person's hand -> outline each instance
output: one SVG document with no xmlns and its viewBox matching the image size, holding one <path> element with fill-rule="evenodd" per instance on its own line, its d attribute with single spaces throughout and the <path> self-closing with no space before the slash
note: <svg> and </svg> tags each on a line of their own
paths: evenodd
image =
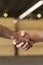
<svg viewBox="0 0 43 65">
<path fill-rule="evenodd" d="M 34 42 L 31 35 L 30 34 L 23 31 L 19 32 L 16 36 L 17 36 L 15 40 L 13 37 L 12 41 L 13 39 L 13 44 L 16 45 L 17 48 L 23 48 L 21 49 L 26 50 L 32 47 Z"/>
</svg>

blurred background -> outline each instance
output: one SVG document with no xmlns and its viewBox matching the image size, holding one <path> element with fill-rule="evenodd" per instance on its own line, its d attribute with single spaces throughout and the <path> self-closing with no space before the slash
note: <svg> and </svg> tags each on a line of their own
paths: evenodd
<svg viewBox="0 0 43 65">
<path fill-rule="evenodd" d="M 19 65 L 30 65 L 34 64 L 43 65 L 43 42 L 38 43 L 34 44 L 34 46 L 30 49 L 27 51 L 23 51 L 22 49 L 18 49 L 13 45 L 11 40 L 0 37 L 0 64 L 3 65 L 9 65 L 7 64 L 12 65 L 12 64 L 15 65 L 13 64 L 17 65 L 21 64 Z M 14 23 L 16 18 L 18 18 L 20 14 L 21 14 L 31 7 L 40 0 L 0 0 L 0 25 L 3 25 L 7 27 L 12 30 L 16 30 L 15 26 L 17 25 Z M 34 11 L 30 14 L 27 16 L 22 20 L 18 23 L 18 31 L 23 30 L 27 32 L 34 33 L 41 31 L 43 31 L 43 5 L 41 6 Z"/>
</svg>

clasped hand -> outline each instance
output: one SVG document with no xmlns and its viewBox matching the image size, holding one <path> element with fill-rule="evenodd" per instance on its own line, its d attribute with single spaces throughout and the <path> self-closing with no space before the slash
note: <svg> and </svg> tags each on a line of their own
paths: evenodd
<svg viewBox="0 0 43 65">
<path fill-rule="evenodd" d="M 18 32 L 16 36 L 16 39 L 13 38 L 12 41 L 13 39 L 13 44 L 16 45 L 17 48 L 22 48 L 23 50 L 27 50 L 31 48 L 32 47 L 34 42 L 31 35 L 30 34 L 23 31 L 19 32 Z"/>
</svg>

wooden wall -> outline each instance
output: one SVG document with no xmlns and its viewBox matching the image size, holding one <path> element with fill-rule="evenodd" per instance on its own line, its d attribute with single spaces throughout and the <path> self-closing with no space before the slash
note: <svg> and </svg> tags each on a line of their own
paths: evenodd
<svg viewBox="0 0 43 65">
<path fill-rule="evenodd" d="M 3 38 L 0 38 L 0 56 L 10 56 L 14 55 L 14 48 L 11 40 Z M 0 24 L 5 26 L 11 29 L 12 30 L 14 30 L 13 18 L 0 18 Z"/>
<path fill-rule="evenodd" d="M 43 31 L 43 19 L 35 20 L 33 20 L 29 19 L 31 20 L 27 19 L 29 20 L 24 20 L 20 21 L 18 25 L 19 25 L 19 30 L 23 30 L 31 33 L 35 33 L 41 31 Z M 0 56 L 11 56 L 15 55 L 14 51 L 14 47 L 11 40 L 3 38 L 0 38 Z M 29 55 L 43 55 L 43 42 L 38 43 L 34 44 L 34 46 L 30 49 L 28 51 L 24 51 L 21 49 L 19 49 L 19 55 L 22 56 L 26 55 L 24 56 Z M 13 23 L 14 19 L 12 18 L 0 18 L 0 24 L 5 26 L 11 29 L 11 30 L 15 30 L 15 24 Z"/>
<path fill-rule="evenodd" d="M 43 19 L 38 19 L 40 20 L 25 20 L 21 21 L 20 25 L 19 23 L 20 27 L 19 25 L 20 29 L 20 30 L 24 30 L 31 33 L 35 33 L 41 31 L 43 31 Z M 34 46 L 30 49 L 28 51 L 24 51 L 20 49 L 19 50 L 19 54 L 20 56 L 27 55 L 43 55 L 43 42 L 38 43 L 34 44 Z"/>
</svg>

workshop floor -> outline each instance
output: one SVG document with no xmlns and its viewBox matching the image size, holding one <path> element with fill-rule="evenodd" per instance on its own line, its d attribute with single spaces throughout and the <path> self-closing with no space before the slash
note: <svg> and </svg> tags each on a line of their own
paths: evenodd
<svg viewBox="0 0 43 65">
<path fill-rule="evenodd" d="M 0 65 L 43 65 L 43 56 L 23 56 L 19 57 L 21 56 L 15 57 L 16 56 L 12 57 L 0 57 Z"/>
</svg>

